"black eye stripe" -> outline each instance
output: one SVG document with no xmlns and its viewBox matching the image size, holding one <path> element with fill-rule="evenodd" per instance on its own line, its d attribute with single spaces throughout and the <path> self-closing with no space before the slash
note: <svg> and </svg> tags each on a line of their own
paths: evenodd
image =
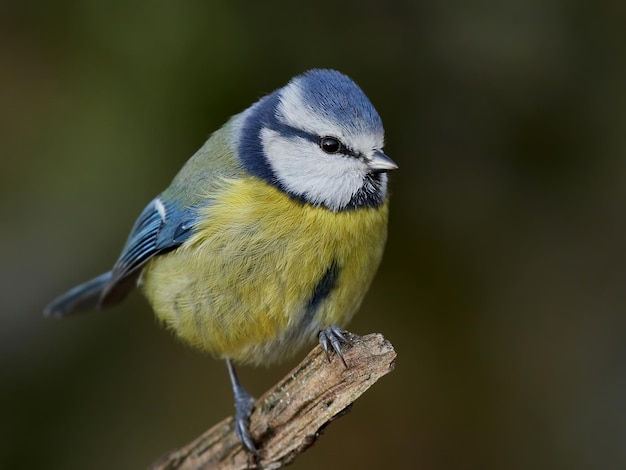
<svg viewBox="0 0 626 470">
<path fill-rule="evenodd" d="M 362 158 L 362 154 L 356 152 L 347 146 L 338 138 L 330 136 L 318 136 L 316 135 L 283 123 L 275 123 L 273 127 L 275 131 L 286 137 L 299 137 L 310 141 L 321 147 L 323 139 L 335 139 L 339 144 L 341 148 L 337 151 L 331 153 L 349 156 L 355 158 Z"/>
</svg>

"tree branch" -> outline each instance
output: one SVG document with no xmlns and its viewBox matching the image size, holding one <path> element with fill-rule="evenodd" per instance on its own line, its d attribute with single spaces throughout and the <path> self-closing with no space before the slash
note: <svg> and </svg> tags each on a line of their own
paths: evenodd
<svg viewBox="0 0 626 470">
<path fill-rule="evenodd" d="M 187 445 L 166 455 L 153 464 L 152 470 L 188 470 L 204 468 L 235 469 L 276 469 L 288 464 L 314 443 L 328 424 L 349 411 L 353 402 L 381 377 L 393 370 L 396 356 L 393 346 L 379 334 L 372 334 L 362 337 L 347 333 L 350 344 L 343 349 L 348 369 L 335 356 L 329 364 L 320 346 L 315 347 L 304 360 L 276 385 L 265 393 L 256 403 L 251 418 L 251 432 L 261 456 L 254 456 L 243 448 L 236 435 L 233 418 L 229 417 L 209 430 Z"/>
</svg>

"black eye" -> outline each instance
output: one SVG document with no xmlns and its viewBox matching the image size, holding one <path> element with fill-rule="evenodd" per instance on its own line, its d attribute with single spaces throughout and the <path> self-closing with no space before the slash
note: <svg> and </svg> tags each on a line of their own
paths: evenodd
<svg viewBox="0 0 626 470">
<path fill-rule="evenodd" d="M 342 147 L 340 141 L 333 137 L 323 137 L 320 141 L 320 146 L 323 151 L 327 153 L 332 154 L 339 152 Z"/>
</svg>

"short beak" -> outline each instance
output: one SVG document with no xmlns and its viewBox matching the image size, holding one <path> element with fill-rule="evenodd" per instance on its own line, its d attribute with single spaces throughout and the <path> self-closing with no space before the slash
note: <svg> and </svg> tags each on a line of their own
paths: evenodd
<svg viewBox="0 0 626 470">
<path fill-rule="evenodd" d="M 374 150 L 372 158 L 367 161 L 368 166 L 373 173 L 380 173 L 394 170 L 398 169 L 398 165 L 386 155 L 382 152 L 378 150 Z"/>
</svg>

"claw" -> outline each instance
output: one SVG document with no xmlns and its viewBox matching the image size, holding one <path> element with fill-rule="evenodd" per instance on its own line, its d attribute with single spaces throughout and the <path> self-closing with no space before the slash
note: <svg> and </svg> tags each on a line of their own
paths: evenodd
<svg viewBox="0 0 626 470">
<path fill-rule="evenodd" d="M 260 455 L 255 445 L 250 432 L 250 417 L 255 399 L 241 386 L 232 363 L 228 358 L 226 361 L 233 390 L 236 410 L 235 415 L 235 428 L 238 438 L 246 449 L 255 455 Z"/>
<path fill-rule="evenodd" d="M 342 343 L 349 344 L 349 341 L 337 325 L 332 325 L 319 332 L 319 342 L 325 353 L 328 362 L 331 362 L 331 352 L 334 351 L 343 363 L 346 369 L 348 368 L 342 350 Z"/>
</svg>

